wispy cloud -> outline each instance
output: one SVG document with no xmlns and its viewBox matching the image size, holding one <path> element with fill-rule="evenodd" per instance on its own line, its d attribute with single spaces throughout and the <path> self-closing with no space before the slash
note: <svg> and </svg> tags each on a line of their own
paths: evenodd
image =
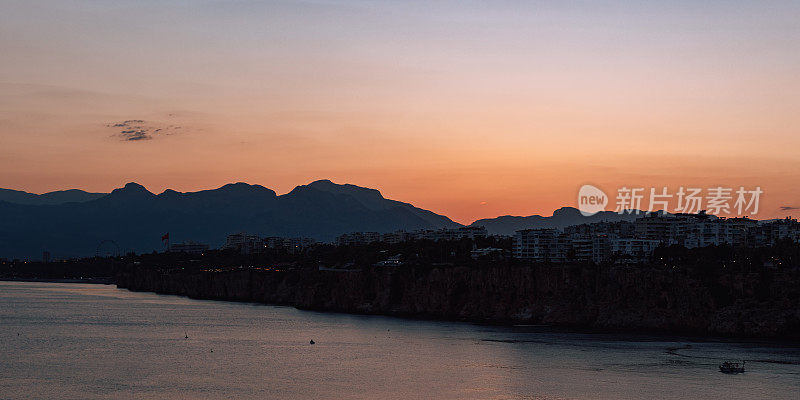
<svg viewBox="0 0 800 400">
<path fill-rule="evenodd" d="M 109 123 L 104 126 L 117 131 L 113 136 L 123 141 L 131 141 L 129 142 L 149 140 L 159 136 L 174 134 L 176 130 L 182 129 L 180 126 L 168 125 L 164 125 L 139 119 L 132 119 L 119 122 Z"/>
<path fill-rule="evenodd" d="M 796 210 L 800 209 L 800 207 L 792 206 L 782 206 L 779 208 L 783 211 L 787 211 Z"/>
</svg>

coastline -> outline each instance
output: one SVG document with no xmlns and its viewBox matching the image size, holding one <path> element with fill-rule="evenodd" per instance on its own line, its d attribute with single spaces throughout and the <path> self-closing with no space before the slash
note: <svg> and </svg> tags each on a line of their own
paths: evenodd
<svg viewBox="0 0 800 400">
<path fill-rule="evenodd" d="M 0 278 L 0 282 L 56 283 L 113 285 L 120 289 L 136 292 L 147 292 L 161 295 L 185 297 L 190 299 L 220 302 L 248 303 L 267 306 L 290 307 L 300 310 L 331 314 L 338 314 L 376 316 L 413 320 L 458 322 L 486 326 L 502 326 L 510 328 L 527 329 L 544 332 L 592 334 L 623 336 L 630 336 L 631 340 L 665 339 L 695 342 L 745 341 L 749 343 L 754 343 L 795 346 L 800 345 L 800 337 L 794 336 L 756 336 L 716 335 L 700 334 L 696 331 L 676 329 L 677 330 L 632 329 L 609 327 L 601 327 L 583 324 L 556 324 L 523 322 L 511 320 L 440 317 L 423 314 L 415 314 L 392 312 L 366 312 L 362 310 L 346 310 L 315 307 L 306 307 L 296 304 L 267 302 L 233 298 L 224 298 L 173 293 L 151 290 L 135 289 L 118 285 L 110 278 L 74 279 L 21 278 Z"/>
<path fill-rule="evenodd" d="M 60 279 L 52 278 L 26 278 L 4 277 L 0 277 L 0 281 L 17 282 L 30 282 L 53 283 L 80 283 L 93 284 L 116 285 L 116 280 L 112 277 L 77 279 L 70 279 L 64 278 Z"/>
<path fill-rule="evenodd" d="M 737 338 L 800 341 L 800 311 L 793 301 L 794 291 L 787 297 L 780 297 L 796 285 L 798 277 L 778 280 L 761 292 L 753 292 L 747 283 L 759 284 L 758 280 L 746 275 L 722 277 L 712 284 L 670 272 L 621 268 L 606 270 L 591 270 L 577 266 L 559 268 L 543 267 L 471 269 L 461 267 L 352 270 L 348 273 L 324 271 L 293 271 L 269 272 L 243 269 L 227 271 L 168 271 L 143 268 L 121 272 L 117 277 L 117 286 L 124 289 L 185 296 L 196 299 L 248 302 L 293 307 L 304 310 L 390 316 L 414 319 L 459 321 L 495 325 L 536 325 L 601 332 L 684 335 L 708 338 Z M 734 298 L 721 290 L 726 286 L 734 290 Z"/>
<path fill-rule="evenodd" d="M 512 321 L 443 318 L 418 315 L 383 313 L 374 313 L 311 308 L 306 308 L 289 304 L 270 303 L 241 300 L 196 297 L 178 294 L 163 293 L 118 287 L 116 288 L 137 293 L 150 293 L 165 296 L 176 296 L 195 300 L 215 302 L 225 302 L 277 307 L 288 307 L 303 311 L 325 314 L 335 314 L 370 317 L 382 317 L 412 321 L 447 322 L 468 324 L 476 326 L 499 327 L 545 333 L 600 335 L 609 335 L 623 340 L 638 341 L 650 341 L 655 340 L 693 342 L 724 342 L 760 344 L 780 347 L 784 346 L 794 348 L 800 346 L 800 337 L 772 337 L 701 335 L 686 331 L 679 330 L 671 331 L 667 330 L 625 329 L 602 328 L 583 325 L 538 324 L 516 323 Z M 503 343 L 519 343 L 514 340 L 496 340 L 488 339 L 485 341 Z M 672 353 L 683 348 L 669 348 Z"/>
<path fill-rule="evenodd" d="M 692 398 L 742 397 L 719 395 L 719 389 L 738 384 L 752 391 L 746 398 L 761 398 L 768 389 L 782 388 L 771 398 L 791 400 L 800 361 L 800 345 L 775 341 L 660 334 L 619 333 L 543 326 L 512 327 L 444 321 L 424 321 L 382 316 L 367 316 L 296 310 L 296 308 L 224 301 L 197 301 L 175 296 L 122 291 L 112 286 L 24 283 L 2 283 L 6 316 L 22 315 L 30 317 L 10 319 L 7 328 L 13 366 L 9 371 L 17 383 L 10 390 L 21 398 L 31 395 L 30 376 L 39 377 L 50 389 L 40 392 L 40 398 L 57 397 L 70 390 L 74 398 L 108 384 L 108 374 L 91 374 L 101 365 L 117 368 L 120 390 L 111 391 L 111 397 L 153 397 L 165 398 L 208 397 L 208 393 L 220 393 L 219 398 L 251 393 L 253 398 L 272 397 L 273 390 L 288 381 L 293 385 L 275 396 L 348 398 L 363 397 L 363 389 L 350 385 L 355 367 L 358 374 L 387 373 L 399 398 L 413 397 L 408 380 L 452 378 L 453 395 L 430 395 L 436 398 L 463 398 L 465 381 L 479 388 L 485 385 L 484 377 L 502 373 L 503 382 L 511 382 L 515 387 L 493 397 L 521 398 L 537 392 L 544 372 L 549 382 L 565 377 L 571 382 L 586 382 L 587 390 L 569 397 L 562 385 L 541 389 L 544 397 L 592 398 L 597 381 L 608 387 L 609 399 L 639 396 L 652 399 L 651 391 L 639 389 L 654 384 L 679 391 L 692 387 Z M 733 358 L 747 361 L 748 374 L 733 378 L 718 372 L 718 363 Z M 130 374 L 130 370 L 158 369 L 150 376 L 161 376 L 161 386 L 141 385 L 141 374 Z M 333 387 L 344 388 L 345 392 L 308 393 L 308 386 L 331 381 Z M 197 376 L 225 373 L 202 387 L 196 387 Z M 77 374 L 96 379 L 69 386 Z M 621 379 L 633 389 L 623 397 L 618 388 Z M 386 399 L 390 390 L 380 390 L 369 397 Z M 196 366 L 181 373 L 175 369 L 190 363 Z M 400 380 L 392 378 L 401 370 L 410 375 Z M 474 399 L 489 397 L 481 390 Z M 517 382 L 525 382 L 530 386 L 519 389 Z M 671 392 L 663 399 L 680 397 Z M 296 381 L 298 374 L 310 378 Z M 53 370 L 62 378 L 54 381 Z M 331 371 L 342 373 L 331 378 Z M 260 384 L 258 391 L 248 389 Z M 400 363 L 408 368 L 394 368 Z"/>
</svg>

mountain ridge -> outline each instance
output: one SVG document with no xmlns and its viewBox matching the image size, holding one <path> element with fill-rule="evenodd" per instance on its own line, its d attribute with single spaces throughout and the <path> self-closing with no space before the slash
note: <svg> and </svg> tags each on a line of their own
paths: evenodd
<svg viewBox="0 0 800 400">
<path fill-rule="evenodd" d="M 404 230 L 452 228 L 464 226 L 443 215 L 417 207 L 410 203 L 385 198 L 379 190 L 350 184 L 338 184 L 325 179 L 298 186 L 282 196 L 264 186 L 239 182 L 226 184 L 215 189 L 184 192 L 167 189 L 157 195 L 136 182 L 130 182 L 106 194 L 86 192 L 74 189 L 40 195 L 0 188 L 0 217 L 4 222 L 0 227 L 0 257 L 37 257 L 45 250 L 59 257 L 92 256 L 94 244 L 106 240 L 118 241 L 123 250 L 146 252 L 163 249 L 159 237 L 169 231 L 174 241 L 197 240 L 218 248 L 228 234 L 242 231 L 266 236 L 311 237 L 321 241 L 329 241 L 343 233 L 362 231 L 386 232 Z M 586 218 L 574 207 L 562 207 L 549 216 L 502 216 L 477 220 L 467 226 L 484 226 L 492 235 L 513 235 L 516 230 L 538 228 L 563 228 L 567 226 L 603 221 L 630 221 L 638 216 L 605 211 Z M 43 201 L 38 196 L 44 196 L 49 200 Z"/>
<path fill-rule="evenodd" d="M 180 192 L 168 189 L 159 194 L 152 193 L 139 183 L 131 182 L 102 196 L 84 201 L 48 205 L 15 203 L 0 198 L 0 241 L 0 257 L 38 258 L 45 251 L 62 258 L 93 255 L 99 242 L 110 240 L 117 242 L 123 251 L 147 252 L 164 248 L 159 238 L 168 231 L 174 241 L 197 240 L 219 248 L 227 235 L 242 231 L 266 236 L 311 237 L 321 241 L 330 241 L 340 234 L 355 231 L 388 232 L 398 230 L 433 229 L 463 226 L 444 216 L 415 207 L 411 204 L 384 198 L 378 190 L 348 184 L 342 185 L 325 180 L 299 186 L 290 192 L 280 196 L 267 187 L 239 182 L 212 189 L 193 192 Z"/>
<path fill-rule="evenodd" d="M 31 193 L 19 190 L 7 189 L 0 188 L 0 201 L 5 201 L 10 203 L 32 205 L 54 205 L 72 202 L 82 202 L 96 199 L 107 195 L 107 193 L 92 193 L 77 189 L 71 189 L 54 191 L 41 194 Z"/>
<path fill-rule="evenodd" d="M 515 231 L 525 229 L 551 228 L 558 229 L 562 229 L 569 226 L 605 221 L 609 222 L 622 221 L 633 221 L 641 215 L 624 213 L 622 214 L 612 211 L 602 211 L 591 216 L 583 216 L 577 208 L 571 207 L 561 207 L 553 212 L 553 215 L 548 217 L 539 215 L 523 216 L 518 216 L 506 215 L 493 218 L 486 218 L 477 220 L 468 226 L 482 226 L 486 228 L 489 234 L 500 235 L 513 235 Z"/>
</svg>

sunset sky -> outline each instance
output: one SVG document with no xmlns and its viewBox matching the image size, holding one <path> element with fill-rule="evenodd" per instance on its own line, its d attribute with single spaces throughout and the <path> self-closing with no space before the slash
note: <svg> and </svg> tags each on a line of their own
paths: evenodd
<svg viewBox="0 0 800 400">
<path fill-rule="evenodd" d="M 319 178 L 377 188 L 387 197 L 408 202 L 464 222 L 501 215 L 549 214 L 563 205 L 575 206 L 578 187 L 589 182 L 611 193 L 621 186 L 762 187 L 760 218 L 800 215 L 800 163 L 800 2 L 780 1 L 551 1 L 422 2 L 404 1 L 69 1 L 3 0 L 0 4 L 0 187 L 39 193 L 70 188 L 105 192 L 135 180 L 157 194 L 167 188 L 189 192 L 239 181 L 264 185 L 281 194 Z"/>
</svg>

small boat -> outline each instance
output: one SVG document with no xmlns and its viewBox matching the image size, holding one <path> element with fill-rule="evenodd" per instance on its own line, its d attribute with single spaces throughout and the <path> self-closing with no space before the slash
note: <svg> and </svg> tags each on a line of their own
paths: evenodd
<svg viewBox="0 0 800 400">
<path fill-rule="evenodd" d="M 729 374 L 744 373 L 745 371 L 744 364 L 745 364 L 744 360 L 742 363 L 731 361 L 726 361 L 719 365 L 720 372 Z"/>
</svg>

